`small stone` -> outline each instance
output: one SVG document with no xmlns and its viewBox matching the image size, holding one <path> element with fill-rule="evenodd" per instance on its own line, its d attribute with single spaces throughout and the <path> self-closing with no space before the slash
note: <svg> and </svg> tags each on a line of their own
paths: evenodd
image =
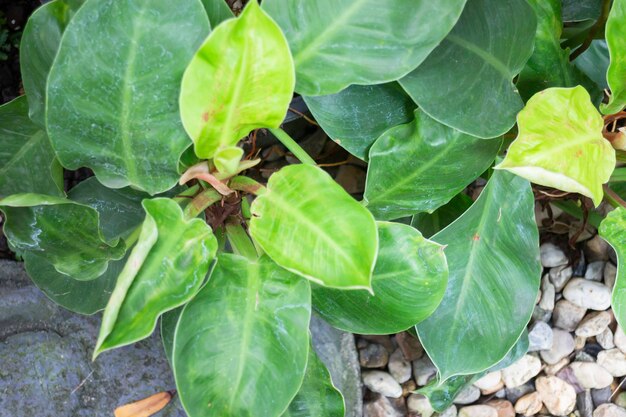
<svg viewBox="0 0 626 417">
<path fill-rule="evenodd" d="M 386 349 L 382 346 L 378 344 L 370 344 L 364 348 L 359 349 L 359 361 L 362 367 L 369 368 L 381 368 L 386 366 L 389 359 L 389 355 Z"/>
<path fill-rule="evenodd" d="M 601 311 L 610 308 L 611 292 L 608 287 L 603 284 L 593 281 L 586 280 L 582 278 L 573 278 L 567 284 L 563 291 L 564 298 L 577 305 L 584 308 Z"/>
<path fill-rule="evenodd" d="M 575 362 L 569 365 L 572 370 L 579 385 L 585 389 L 599 389 L 609 387 L 613 381 L 613 378 L 611 374 L 601 366 L 593 362 Z"/>
<path fill-rule="evenodd" d="M 595 312 L 588 314 L 581 322 L 575 330 L 575 335 L 583 337 L 592 337 L 598 335 L 607 329 L 612 319 L 611 314 L 605 311 L 601 311 L 599 312 Z"/>
<path fill-rule="evenodd" d="M 594 407 L 590 391 L 586 390 L 577 394 L 576 407 L 581 417 L 592 417 L 593 409 Z"/>
<path fill-rule="evenodd" d="M 541 351 L 540 354 L 543 361 L 550 365 L 554 365 L 574 351 L 575 345 L 574 339 L 569 332 L 558 329 L 553 329 L 553 344 L 551 349 Z"/>
<path fill-rule="evenodd" d="M 578 257 L 576 257 L 576 260 L 572 267 L 573 269 L 573 276 L 584 276 L 584 273 L 586 269 L 586 261 L 584 251 L 580 251 Z"/>
<path fill-rule="evenodd" d="M 598 235 L 597 235 L 590 239 L 585 242 L 585 254 L 589 262 L 598 261 L 598 260 L 607 261 L 609 258 L 609 246 L 607 242 Z"/>
<path fill-rule="evenodd" d="M 574 341 L 575 341 L 574 348 L 576 350 L 578 350 L 583 349 L 586 343 L 587 337 L 575 336 Z"/>
<path fill-rule="evenodd" d="M 574 388 L 559 378 L 554 376 L 550 376 L 548 377 L 539 377 L 535 382 L 536 388 L 543 402 L 550 414 L 557 416 L 566 416 L 574 410 L 576 403 L 576 394 Z"/>
<path fill-rule="evenodd" d="M 494 393 L 500 390 L 504 385 L 502 379 L 501 371 L 496 371 L 488 373 L 476 381 L 473 385 L 479 389 L 483 395 L 489 395 Z"/>
<path fill-rule="evenodd" d="M 586 309 L 579 306 L 567 300 L 560 300 L 556 303 L 552 318 L 554 326 L 567 331 L 574 331 L 586 313 Z"/>
<path fill-rule="evenodd" d="M 610 328 L 607 327 L 604 331 L 597 335 L 596 336 L 596 340 L 601 347 L 606 350 L 611 349 L 615 347 L 613 334 L 610 329 Z"/>
<path fill-rule="evenodd" d="M 403 391 L 403 392 L 402 396 L 405 397 L 417 389 L 417 384 L 411 379 L 401 384 Z"/>
<path fill-rule="evenodd" d="M 494 400 L 490 400 L 485 404 L 496 409 L 498 417 L 515 417 L 515 411 L 510 401 L 499 399 Z"/>
<path fill-rule="evenodd" d="M 418 386 L 423 386 L 427 384 L 430 379 L 436 375 L 437 369 L 428 357 L 426 356 L 412 362 L 414 378 Z"/>
<path fill-rule="evenodd" d="M 422 357 L 424 353 L 423 347 L 417 338 L 407 332 L 403 332 L 396 335 L 395 338 L 398 345 L 402 351 L 406 360 L 410 361 L 414 361 Z"/>
<path fill-rule="evenodd" d="M 534 384 L 530 383 L 525 384 L 518 387 L 510 388 L 505 388 L 506 395 L 506 399 L 515 404 L 519 399 L 525 395 L 534 391 Z"/>
<path fill-rule="evenodd" d="M 537 375 L 541 370 L 541 362 L 537 357 L 527 354 L 508 367 L 502 370 L 502 378 L 507 388 L 513 388 L 524 384 Z"/>
<path fill-rule="evenodd" d="M 540 308 L 546 311 L 551 311 L 554 309 L 555 301 L 555 288 L 553 284 L 549 280 L 548 273 L 543 278 L 541 287 L 542 293 L 541 298 L 538 304 Z"/>
<path fill-rule="evenodd" d="M 587 268 L 584 277 L 585 279 L 595 281 L 601 282 L 603 279 L 603 273 L 605 266 L 605 261 L 596 261 L 587 265 Z"/>
<path fill-rule="evenodd" d="M 565 367 L 555 375 L 559 378 L 567 383 L 573 387 L 576 393 L 579 393 L 585 390 L 578 382 L 575 375 L 573 370 L 569 367 Z"/>
<path fill-rule="evenodd" d="M 454 400 L 453 403 L 458 405 L 462 405 L 471 404 L 478 400 L 481 394 L 479 389 L 473 385 L 469 385 L 462 390 L 461 390 Z"/>
<path fill-rule="evenodd" d="M 626 357 L 623 352 L 618 349 L 612 349 L 608 350 L 602 351 L 598 354 L 597 363 L 606 369 L 609 373 L 615 377 L 620 377 L 626 375 Z"/>
<path fill-rule="evenodd" d="M 527 416 L 532 416 L 538 413 L 541 409 L 543 405 L 540 394 L 537 392 L 532 392 L 521 397 L 515 404 L 515 412 L 522 415 Z"/>
<path fill-rule="evenodd" d="M 618 349 L 624 353 L 626 353 L 626 333 L 624 333 L 623 329 L 618 324 L 615 331 L 613 340 L 615 345 Z"/>
<path fill-rule="evenodd" d="M 626 407 L 626 392 L 620 392 L 622 393 L 618 394 L 614 401 L 616 405 L 617 405 L 621 407 Z"/>
<path fill-rule="evenodd" d="M 474 405 L 472 406 L 468 406 L 464 407 L 459 410 L 458 417 L 499 417 L 496 409 L 490 406 L 486 405 Z"/>
<path fill-rule="evenodd" d="M 552 317 L 552 311 L 544 310 L 538 305 L 535 305 L 533 311 L 532 316 L 532 320 L 536 322 L 537 322 L 541 321 L 546 323 L 550 321 Z"/>
<path fill-rule="evenodd" d="M 553 332 L 551 327 L 546 323 L 542 321 L 537 321 L 531 327 L 528 335 L 529 341 L 529 347 L 528 351 L 530 352 L 542 350 L 547 350 L 551 348 L 553 341 Z"/>
<path fill-rule="evenodd" d="M 567 283 L 571 278 L 573 274 L 573 270 L 571 266 L 567 266 L 566 265 L 555 267 L 550 269 L 549 273 L 549 277 L 557 292 L 561 292 Z"/>
<path fill-rule="evenodd" d="M 446 409 L 441 413 L 440 412 L 439 417 L 457 417 L 457 409 L 455 405 L 452 405 Z"/>
<path fill-rule="evenodd" d="M 387 397 L 398 398 L 402 395 L 402 388 L 394 378 L 388 373 L 380 371 L 365 371 L 362 375 L 363 383 L 370 391 L 375 392 Z"/>
<path fill-rule="evenodd" d="M 364 170 L 353 165 L 345 164 L 339 167 L 337 174 L 335 177 L 335 181 L 342 186 L 347 193 L 352 194 L 359 194 L 363 193 L 366 178 L 366 174 Z"/>
<path fill-rule="evenodd" d="M 415 413 L 422 417 L 431 417 L 435 411 L 432 407 L 429 400 L 425 396 L 418 394 L 411 394 L 407 400 L 407 408 L 410 413 Z"/>
<path fill-rule="evenodd" d="M 574 361 L 579 362 L 591 362 L 595 363 L 595 357 L 588 353 L 582 350 L 576 352 L 574 359 Z"/>
<path fill-rule="evenodd" d="M 389 358 L 388 368 L 390 373 L 394 378 L 397 382 L 402 384 L 410 379 L 412 374 L 412 370 L 411 363 L 404 358 L 402 351 L 398 347 Z"/>
<path fill-rule="evenodd" d="M 404 417 L 404 413 L 400 412 L 395 408 L 390 400 L 384 396 L 379 396 L 375 401 L 371 402 L 365 403 L 363 409 L 363 417 Z"/>
<path fill-rule="evenodd" d="M 591 393 L 594 405 L 597 407 L 602 404 L 610 402 L 610 399 L 612 394 L 612 390 L 610 386 L 600 389 L 591 389 Z"/>
<path fill-rule="evenodd" d="M 612 263 L 611 262 L 607 262 L 604 269 L 603 273 L 603 277 L 604 283 L 608 288 L 613 289 L 616 280 L 617 270 L 616 266 Z"/>
<path fill-rule="evenodd" d="M 565 265 L 569 262 L 568 258 L 565 254 L 560 248 L 555 245 L 551 243 L 545 243 L 541 245 L 540 250 L 541 262 L 544 267 L 550 268 Z"/>
<path fill-rule="evenodd" d="M 549 365 L 545 366 L 544 371 L 546 375 L 551 376 L 555 375 L 564 368 L 570 363 L 570 359 L 566 357 L 561 360 L 557 363 L 553 365 Z"/>
<path fill-rule="evenodd" d="M 369 342 L 377 344 L 383 346 L 390 355 L 395 349 L 394 345 L 391 340 L 390 336 L 386 335 L 360 335 L 359 337 Z"/>
<path fill-rule="evenodd" d="M 626 417 L 626 409 L 617 405 L 609 403 L 607 403 L 599 406 L 593 413 L 593 417 Z"/>
</svg>

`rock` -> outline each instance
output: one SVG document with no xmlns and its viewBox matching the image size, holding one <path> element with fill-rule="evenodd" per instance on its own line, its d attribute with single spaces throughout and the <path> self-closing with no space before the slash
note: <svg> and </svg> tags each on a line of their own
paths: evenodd
<svg viewBox="0 0 626 417">
<path fill-rule="evenodd" d="M 532 392 L 521 397 L 515 404 L 515 412 L 522 415 L 527 416 L 532 416 L 538 413 L 541 409 L 543 405 L 540 394 L 537 392 Z"/>
<path fill-rule="evenodd" d="M 367 341 L 371 343 L 375 343 L 382 346 L 386 349 L 389 354 L 393 353 L 395 350 L 394 344 L 392 342 L 390 336 L 386 335 L 360 335 L 359 338 Z"/>
<path fill-rule="evenodd" d="M 586 337 L 576 336 L 575 335 L 574 342 L 575 340 L 574 349 L 576 350 L 580 350 L 584 348 L 585 347 L 587 338 Z"/>
<path fill-rule="evenodd" d="M 615 401 L 615 404 L 621 407 L 626 407 L 626 392 L 620 392 L 622 393 L 618 394 L 614 401 Z"/>
<path fill-rule="evenodd" d="M 612 349 L 608 350 L 602 351 L 598 354 L 597 363 L 606 369 L 609 373 L 615 377 L 620 377 L 626 375 L 626 357 L 623 352 L 618 349 Z"/>
<path fill-rule="evenodd" d="M 593 281 L 586 280 L 582 278 L 572 278 L 563 290 L 563 297 L 573 303 L 581 307 L 589 309 L 601 311 L 609 308 L 611 300 L 611 292 L 608 287 L 603 284 Z"/>
<path fill-rule="evenodd" d="M 584 250 L 587 258 L 589 262 L 598 261 L 607 261 L 609 258 L 609 246 L 607 242 L 598 235 L 597 235 L 592 238 L 586 241 Z"/>
<path fill-rule="evenodd" d="M 602 404 L 610 402 L 611 394 L 612 396 L 612 391 L 611 387 L 606 387 L 601 389 L 591 389 L 591 393 L 594 405 L 597 407 Z"/>
<path fill-rule="evenodd" d="M 541 370 L 541 362 L 537 357 L 526 354 L 516 362 L 508 367 L 502 370 L 502 378 L 506 387 L 511 388 L 517 387 L 524 384 L 537 375 Z"/>
<path fill-rule="evenodd" d="M 579 306 L 567 300 L 559 300 L 555 306 L 552 317 L 554 326 L 567 331 L 574 331 L 586 313 L 586 309 Z"/>
<path fill-rule="evenodd" d="M 585 279 L 595 281 L 601 282 L 603 279 L 603 274 L 605 266 L 605 261 L 595 261 L 588 264 L 584 277 Z"/>
<path fill-rule="evenodd" d="M 421 344 L 418 339 L 407 332 L 403 332 L 396 335 L 395 338 L 398 345 L 402 351 L 406 360 L 410 361 L 414 361 L 422 357 L 424 353 L 423 346 L 422 348 Z"/>
<path fill-rule="evenodd" d="M 573 270 L 573 276 L 584 276 L 584 273 L 586 269 L 586 261 L 584 251 L 579 251 L 579 255 L 572 266 Z"/>
<path fill-rule="evenodd" d="M 501 371 L 497 371 L 488 373 L 472 384 L 479 389 L 483 395 L 489 395 L 494 393 L 500 390 L 504 385 L 502 379 Z"/>
<path fill-rule="evenodd" d="M 359 349 L 359 361 L 362 367 L 369 368 L 382 368 L 386 366 L 389 359 L 389 355 L 386 349 L 382 346 L 378 344 L 370 344 L 364 348 Z"/>
<path fill-rule="evenodd" d="M 417 384 L 412 379 L 408 381 L 405 381 L 407 382 L 401 384 L 403 391 L 403 397 L 405 397 L 416 390 L 417 390 Z"/>
<path fill-rule="evenodd" d="M 564 416 L 570 413 L 574 410 L 576 403 L 576 394 L 574 388 L 559 378 L 554 376 L 549 376 L 547 377 L 539 377 L 535 382 L 536 388 L 543 402 L 550 414 L 557 416 Z"/>
<path fill-rule="evenodd" d="M 590 362 L 595 363 L 595 357 L 588 353 L 583 350 L 579 350 L 581 351 L 577 351 L 574 357 L 574 361 L 577 362 Z"/>
<path fill-rule="evenodd" d="M 542 283 L 541 287 L 542 293 L 541 298 L 538 304 L 540 308 L 546 311 L 551 311 L 554 309 L 555 301 L 555 288 L 553 284 L 549 280 L 549 276 L 546 274 L 542 279 Z"/>
<path fill-rule="evenodd" d="M 550 321 L 552 317 L 552 311 L 544 310 L 538 305 L 535 305 L 532 315 L 532 320 L 536 322 L 541 321 L 546 323 Z"/>
<path fill-rule="evenodd" d="M 496 409 L 490 406 L 486 405 L 475 405 L 469 406 L 464 407 L 459 410 L 458 417 L 498 417 L 498 413 Z"/>
<path fill-rule="evenodd" d="M 593 362 L 575 362 L 568 365 L 572 370 L 579 385 L 585 389 L 599 389 L 609 387 L 613 381 L 613 378 L 611 374 L 601 366 Z"/>
<path fill-rule="evenodd" d="M 566 331 L 558 329 L 553 329 L 553 344 L 551 349 L 541 351 L 540 354 L 543 361 L 550 365 L 554 365 L 574 351 L 575 343 L 571 334 Z"/>
<path fill-rule="evenodd" d="M 481 394 L 479 389 L 473 385 L 469 385 L 462 390 L 461 390 L 454 400 L 453 403 L 458 405 L 462 405 L 471 404 L 478 400 Z"/>
<path fill-rule="evenodd" d="M 440 412 L 439 417 L 457 417 L 457 409 L 455 405 L 452 405 L 446 409 L 441 413 Z"/>
<path fill-rule="evenodd" d="M 551 243 L 545 243 L 541 245 L 540 250 L 541 262 L 544 267 L 550 268 L 565 265 L 568 263 L 569 259 L 561 249 L 555 245 Z"/>
<path fill-rule="evenodd" d="M 611 314 L 605 311 L 600 311 L 587 314 L 578 326 L 575 331 L 575 335 L 582 337 L 589 337 L 596 336 L 602 332 L 607 329 L 612 320 Z"/>
<path fill-rule="evenodd" d="M 615 347 L 613 334 L 610 329 L 610 328 L 607 327 L 604 331 L 597 335 L 596 336 L 596 340 L 601 347 L 606 350 L 611 349 Z"/>
<path fill-rule="evenodd" d="M 412 374 L 412 370 L 411 363 L 404 358 L 402 351 L 398 348 L 391 356 L 389 360 L 388 367 L 389 372 L 394 378 L 397 382 L 402 384 L 410 379 Z"/>
<path fill-rule="evenodd" d="M 551 348 L 553 341 L 553 332 L 551 327 L 546 323 L 542 321 L 537 321 L 531 327 L 528 335 L 529 341 L 529 347 L 528 351 L 530 352 L 542 350 L 547 350 Z"/>
<path fill-rule="evenodd" d="M 363 411 L 363 417 L 404 417 L 404 413 L 397 410 L 389 399 L 383 396 L 379 396 L 375 401 L 364 404 Z"/>
<path fill-rule="evenodd" d="M 603 273 L 603 277 L 604 283 L 608 288 L 613 289 L 616 279 L 617 274 L 617 270 L 616 266 L 612 263 L 611 262 L 607 262 L 604 269 Z"/>
<path fill-rule="evenodd" d="M 436 375 L 437 370 L 431 361 L 427 356 L 425 356 L 413 362 L 412 361 L 414 378 L 418 386 L 423 386 L 427 384 L 430 379 Z"/>
<path fill-rule="evenodd" d="M 614 404 L 608 403 L 599 406 L 593 413 L 593 417 L 626 417 L 626 409 Z"/>
<path fill-rule="evenodd" d="M 380 371 L 365 371 L 362 375 L 364 385 L 371 391 L 387 397 L 398 398 L 402 395 L 402 388 L 394 378 L 388 373 Z"/>
<path fill-rule="evenodd" d="M 506 399 L 515 404 L 519 399 L 525 395 L 534 391 L 534 384 L 529 382 L 523 385 L 517 387 L 511 388 L 506 388 L 505 391 L 506 395 Z"/>
<path fill-rule="evenodd" d="M 512 404 L 509 401 L 501 399 L 494 399 L 496 400 L 491 400 L 486 403 L 486 405 L 490 406 L 496 409 L 498 417 L 515 417 L 515 411 Z"/>
<path fill-rule="evenodd" d="M 418 394 L 411 394 L 407 400 L 407 408 L 409 412 L 417 414 L 422 417 L 431 417 L 435 412 L 431 405 L 429 400 L 425 396 Z"/>
<path fill-rule="evenodd" d="M 338 183 L 350 194 L 359 194 L 363 193 L 365 184 L 366 174 L 364 170 L 352 165 L 344 164 L 339 167 L 335 180 Z"/>
<path fill-rule="evenodd" d="M 575 375 L 573 370 L 569 367 L 565 367 L 555 375 L 557 377 L 564 381 L 573 387 L 576 393 L 579 393 L 585 390 L 578 382 Z"/>
<path fill-rule="evenodd" d="M 623 329 L 618 324 L 615 331 L 613 340 L 616 347 L 621 351 L 626 354 L 626 333 L 624 333 Z"/>
<path fill-rule="evenodd" d="M 589 390 L 584 391 L 577 394 L 576 407 L 581 417 L 592 417 L 593 409 L 594 407 L 591 395 Z"/>
<path fill-rule="evenodd" d="M 556 267 L 550 269 L 549 274 L 549 278 L 555 288 L 556 292 L 561 292 L 567 283 L 571 278 L 573 274 L 573 270 L 571 266 L 564 265 Z"/>
<path fill-rule="evenodd" d="M 545 374 L 549 376 L 556 375 L 560 370 L 564 368 L 570 363 L 570 359 L 568 358 L 564 358 L 557 363 L 553 365 L 549 365 L 545 366 L 544 370 Z"/>
</svg>

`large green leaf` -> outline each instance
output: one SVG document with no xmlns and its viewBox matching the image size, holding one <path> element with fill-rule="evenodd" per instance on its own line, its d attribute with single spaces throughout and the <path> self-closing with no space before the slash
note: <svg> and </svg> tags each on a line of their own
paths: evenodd
<svg viewBox="0 0 626 417">
<path fill-rule="evenodd" d="M 392 81 L 404 76 L 418 66 L 449 32 L 459 17 L 466 0 L 441 0 L 434 2 L 430 0 L 320 0 L 312 1 L 290 0 L 264 0 L 263 6 L 278 23 L 285 33 L 293 53 L 297 76 L 296 91 L 304 95 L 323 95 L 337 93 L 351 84 L 369 85 Z"/>
<path fill-rule="evenodd" d="M 202 3 L 205 9 L 209 19 L 211 26 L 214 28 L 223 21 L 235 16 L 225 0 L 202 0 Z"/>
<path fill-rule="evenodd" d="M 65 0 L 54 0 L 38 8 L 29 18 L 22 35 L 20 46 L 20 66 L 24 90 L 28 99 L 30 118 L 40 126 L 45 127 L 46 82 L 54 59 L 57 53 L 63 32 L 75 11 Z"/>
<path fill-rule="evenodd" d="M 239 18 L 226 21 L 215 29 L 202 45 L 190 63 L 183 77 L 180 100 L 180 111 L 185 129 L 194 142 L 195 152 L 200 158 L 211 158 L 219 149 L 229 147 L 235 144 L 252 130 L 263 127 L 274 128 L 279 127 L 285 115 L 292 97 L 295 81 L 293 63 L 287 42 L 279 27 L 260 7 L 254 0 L 249 2 Z"/>
<path fill-rule="evenodd" d="M 593 40 L 589 48 L 576 58 L 573 62 L 574 65 L 584 73 L 600 87 L 605 90 L 609 88 L 606 77 L 610 61 L 608 47 L 606 41 L 603 39 Z"/>
<path fill-rule="evenodd" d="M 434 313 L 417 327 L 422 344 L 439 371 L 442 382 L 453 376 L 477 373 L 487 369 L 501 360 L 518 340 L 531 316 L 539 288 L 541 269 L 539 258 L 539 238 L 534 216 L 534 198 L 529 182 L 504 171 L 496 171 L 474 205 L 458 219 L 431 239 L 444 245 L 449 268 L 449 282 L 443 301 Z"/>
<path fill-rule="evenodd" d="M 577 22 L 587 20 L 595 21 L 601 16 L 602 2 L 604 0 L 561 0 L 562 4 L 562 19 L 566 22 Z"/>
<path fill-rule="evenodd" d="M 251 207 L 252 218 L 250 225 L 251 236 L 276 263 L 319 284 L 337 288 L 370 289 L 372 273 L 377 254 L 378 238 L 375 221 L 371 214 L 348 194 L 326 173 L 320 168 L 308 165 L 291 165 L 270 176 L 266 192 L 255 200 Z"/>
<path fill-rule="evenodd" d="M 413 216 L 410 224 L 421 232 L 424 237 L 429 238 L 437 233 L 447 226 L 459 217 L 472 205 L 473 201 L 467 194 L 461 193 L 450 200 L 450 202 L 431 213 L 419 213 Z"/>
<path fill-rule="evenodd" d="M 616 319 L 622 328 L 626 328 L 626 272 L 624 264 L 626 260 L 626 209 L 619 207 L 607 215 L 600 225 L 599 234 L 615 249 L 618 260 L 618 271 L 612 295 L 612 308 L 615 314 Z"/>
<path fill-rule="evenodd" d="M 175 378 L 181 401 L 190 417 L 230 417 L 263 416 L 272 417 L 281 415 L 295 396 L 303 380 L 309 348 L 310 287 L 307 281 L 279 267 L 266 257 L 254 261 L 236 255 L 221 254 L 208 283 L 184 309 L 176 329 L 173 356 Z"/>
<path fill-rule="evenodd" d="M 379 244 L 379 251 L 372 279 L 372 288 L 374 295 L 362 290 L 347 291 L 313 286 L 313 306 L 325 320 L 335 327 L 349 332 L 363 334 L 386 334 L 402 332 L 430 316 L 440 303 L 446 288 L 448 272 L 443 247 L 422 237 L 418 231 L 410 226 L 397 223 L 378 222 Z"/>
<path fill-rule="evenodd" d="M 303 382 L 298 392 L 286 411 L 281 417 L 344 417 L 345 410 L 344 399 L 341 393 L 333 384 L 328 371 L 325 366 L 319 358 L 312 347 L 310 346 L 306 371 Z"/>
<path fill-rule="evenodd" d="M 161 322 L 160 331 L 164 350 L 170 366 L 173 364 L 173 359 L 172 355 L 173 353 L 175 330 L 183 310 L 184 305 L 173 310 L 168 311 L 161 316 Z"/>
<path fill-rule="evenodd" d="M 607 74 L 607 80 L 611 90 L 611 94 L 609 103 L 605 105 L 601 105 L 601 111 L 605 114 L 614 114 L 624 109 L 626 105 L 626 0 L 614 0 L 611 9 L 605 28 L 605 34 L 610 56 L 610 63 Z"/>
<path fill-rule="evenodd" d="M 494 138 L 506 132 L 515 124 L 515 116 L 524 104 L 511 80 L 521 71 L 532 52 L 536 25 L 535 13 L 525 0 L 469 0 L 460 19 L 450 34 L 416 70 L 400 80 L 401 84 L 421 108 L 434 119 L 468 134 L 483 138 Z"/>
<path fill-rule="evenodd" d="M 395 127 L 385 132 L 374 144 L 371 148 L 364 199 L 367 207 L 377 219 L 395 219 L 424 211 L 431 212 L 446 203 L 488 168 L 493 162 L 502 143 L 500 139 L 482 140 L 441 124 L 419 109 L 415 113 L 415 119 L 412 123 Z"/>
<path fill-rule="evenodd" d="M 536 14 L 538 23 L 533 54 L 520 74 L 516 84 L 523 99 L 527 100 L 536 93 L 550 87 L 573 87 L 577 85 L 584 85 L 588 91 L 593 93 L 595 101 L 599 103 L 602 99 L 602 91 L 583 73 L 569 61 L 569 50 L 562 49 L 560 42 L 562 29 L 561 12 L 561 0 L 528 0 Z"/>
<path fill-rule="evenodd" d="M 170 0 L 89 0 L 80 8 L 65 30 L 60 48 L 49 75 L 47 95 L 47 126 L 52 144 L 62 164 L 71 170 L 84 166 L 92 168 L 101 182 L 112 189 L 130 185 L 153 194 L 170 189 L 178 180 L 177 168 L 179 157 L 190 144 L 181 124 L 177 102 L 182 75 L 192 55 L 210 30 L 205 11 L 198 0 L 179 0 L 174 8 Z"/>
<path fill-rule="evenodd" d="M 59 187 L 62 182 L 62 172 L 56 161 L 55 155 L 50 145 L 47 135 L 29 119 L 27 98 L 22 96 L 0 107 L 0 198 L 8 195 L 27 192 L 61 196 L 63 194 Z"/>
<path fill-rule="evenodd" d="M 172 199 L 158 198 L 151 200 L 144 200 L 143 204 L 146 214 L 139 239 L 117 281 L 115 288 L 104 313 L 94 357 L 106 350 L 130 344 L 149 336 L 155 328 L 158 317 L 163 313 L 182 305 L 191 299 L 197 292 L 202 284 L 217 250 L 217 241 L 210 228 L 203 220 L 197 218 L 189 220 L 185 219 L 181 208 Z"/>
<path fill-rule="evenodd" d="M 582 86 L 572 88 L 550 88 L 533 96 L 518 116 L 519 133 L 517 139 L 510 145 L 505 160 L 495 168 L 505 169 L 536 183 L 565 191 L 579 193 L 591 198 L 596 206 L 602 201 L 603 195 L 602 184 L 607 182 L 615 167 L 616 160 L 614 148 L 602 135 L 603 119 L 591 102 L 589 94 Z"/>
<path fill-rule="evenodd" d="M 388 129 L 399 124 L 408 123 L 413 117 L 414 103 L 396 82 L 385 84 L 366 86 L 353 85 L 338 93 L 324 96 L 310 96 L 304 97 L 305 102 L 318 123 L 329 136 L 352 154 L 367 161 L 369 149 L 378 137 Z"/>
<path fill-rule="evenodd" d="M 95 279 L 106 271 L 109 261 L 121 259 L 125 252 L 125 244 L 119 240 L 106 241 L 100 230 L 98 212 L 91 207 L 58 197 L 35 194 L 16 194 L 0 200 L 0 206 L 6 215 L 5 234 L 14 249 L 20 253 L 30 252 L 53 264 L 57 271 L 79 280 L 88 280 Z"/>
</svg>

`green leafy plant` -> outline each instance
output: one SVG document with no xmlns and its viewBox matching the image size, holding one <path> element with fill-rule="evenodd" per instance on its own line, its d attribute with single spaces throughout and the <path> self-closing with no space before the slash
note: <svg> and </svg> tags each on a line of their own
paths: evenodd
<svg viewBox="0 0 626 417">
<path fill-rule="evenodd" d="M 35 11 L 25 28 L 20 49 L 25 95 L 0 107 L 0 208 L 5 215 L 4 234 L 37 286 L 59 305 L 83 315 L 104 311 L 94 355 L 147 338 L 161 320 L 161 333 L 183 406 L 190 416 L 343 416 L 344 401 L 312 347 L 308 327 L 313 309 L 336 328 L 362 334 L 384 334 L 415 329 L 439 376 L 421 391 L 442 411 L 462 388 L 488 371 L 505 367 L 526 353 L 529 344 L 525 333 L 539 289 L 541 269 L 533 184 L 565 191 L 567 210 L 593 222 L 623 260 L 626 249 L 626 214 L 620 184 L 626 180 L 626 132 L 623 127 L 626 71 L 626 0 L 604 1 L 604 12 L 554 0 L 382 0 L 250 1 L 236 18 L 223 0 L 145 0 L 54 0 Z M 368 162 L 366 189 L 360 203 L 347 193 L 280 127 L 295 93 L 300 94 L 324 132 L 353 155 Z M 267 128 L 301 163 L 283 167 L 262 185 L 247 174 L 260 160 L 244 153 L 240 140 Z M 624 266 L 620 264 L 612 304 L 618 321 L 626 326 Z M 96 176 L 64 191 L 62 171 L 88 167 Z M 480 176 L 489 181 L 474 202 L 463 190 Z M 603 219 L 595 208 L 605 201 L 618 208 Z M 215 211 L 226 204 L 232 209 L 216 221 Z"/>
</svg>

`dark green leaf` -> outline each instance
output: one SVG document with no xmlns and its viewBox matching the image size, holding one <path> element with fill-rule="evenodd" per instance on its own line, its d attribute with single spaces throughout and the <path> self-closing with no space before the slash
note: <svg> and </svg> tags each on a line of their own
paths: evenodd
<svg viewBox="0 0 626 417">
<path fill-rule="evenodd" d="M 574 60 L 573 63 L 576 67 L 584 73 L 602 89 L 609 89 L 606 77 L 610 60 L 608 48 L 605 40 L 593 40 L 589 48 Z"/>
<path fill-rule="evenodd" d="M 160 331 L 164 350 L 170 366 L 173 364 L 173 360 L 172 356 L 174 343 L 175 330 L 184 306 L 182 306 L 165 313 L 161 316 L 161 324 Z"/>
<path fill-rule="evenodd" d="M 212 27 L 213 28 L 217 27 L 222 21 L 235 17 L 232 11 L 225 0 L 202 0 L 202 3 L 205 9 Z"/>
<path fill-rule="evenodd" d="M 587 20 L 596 20 L 600 17 L 602 6 L 602 0 L 559 0 L 562 1 L 562 18 L 564 22 L 577 22 Z"/>
<path fill-rule="evenodd" d="M 448 203 L 431 213 L 418 213 L 412 217 L 411 225 L 420 231 L 424 237 L 429 238 L 443 229 L 463 214 L 473 203 L 472 199 L 464 193 L 460 193 L 454 197 Z"/>
</svg>

